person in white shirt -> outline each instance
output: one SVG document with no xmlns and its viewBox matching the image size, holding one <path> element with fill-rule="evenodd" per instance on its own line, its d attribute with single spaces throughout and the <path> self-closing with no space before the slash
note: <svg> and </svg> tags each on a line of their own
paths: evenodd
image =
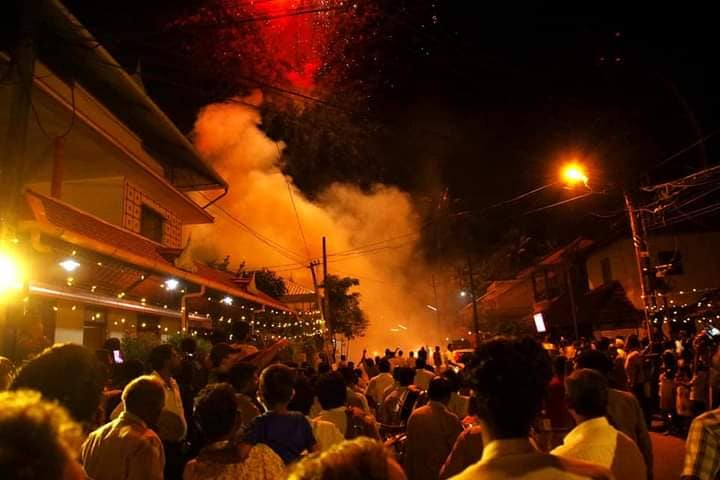
<svg viewBox="0 0 720 480">
<path fill-rule="evenodd" d="M 588 369 L 578 369 L 565 379 L 567 403 L 570 412 L 577 426 L 565 437 L 562 445 L 554 449 L 551 453 L 563 457 L 571 458 L 597 464 L 609 469 L 617 479 L 644 479 L 648 478 L 643 455 L 633 440 L 610 425 L 606 417 L 608 401 L 608 383 L 606 378 L 596 370 Z"/>
<path fill-rule="evenodd" d="M 186 438 L 187 428 L 183 405 L 178 385 L 172 375 L 178 370 L 181 360 L 176 350 L 170 344 L 161 344 L 152 349 L 149 356 L 150 365 L 153 369 L 152 376 L 156 378 L 164 388 L 164 404 L 158 427 L 158 433 L 161 439 L 166 442 L 178 442 Z"/>
<path fill-rule="evenodd" d="M 552 373 L 549 356 L 539 343 L 530 338 L 496 338 L 478 345 L 473 362 L 476 367 L 473 371 L 471 380 L 476 393 L 479 424 L 483 441 L 483 452 L 480 460 L 452 478 L 456 480 L 498 480 L 511 478 L 517 480 L 551 480 L 608 479 L 613 477 L 607 469 L 589 463 L 563 458 L 540 452 L 529 437 L 531 427 L 540 410 Z"/>
<path fill-rule="evenodd" d="M 370 380 L 365 393 L 374 400 L 376 406 L 381 405 L 383 400 L 383 395 L 386 389 L 394 384 L 394 379 L 390 371 L 390 362 L 386 359 L 381 359 L 378 365 L 380 373 L 372 378 Z"/>
<path fill-rule="evenodd" d="M 153 376 L 141 376 L 129 383 L 125 388 L 122 395 L 124 410 L 116 419 L 91 433 L 83 445 L 81 453 L 81 461 L 89 477 L 98 480 L 162 480 L 165 461 L 163 445 L 159 437 L 152 429 L 158 423 L 164 402 L 164 392 L 162 384 Z"/>
<path fill-rule="evenodd" d="M 427 370 L 426 367 L 426 359 L 420 356 L 416 361 L 414 384 L 415 385 L 422 390 L 427 390 L 429 386 L 431 380 L 435 377 L 434 373 Z"/>
</svg>

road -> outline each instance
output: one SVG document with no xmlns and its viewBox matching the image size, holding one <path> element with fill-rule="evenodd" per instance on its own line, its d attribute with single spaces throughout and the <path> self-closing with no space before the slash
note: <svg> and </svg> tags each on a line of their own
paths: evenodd
<svg viewBox="0 0 720 480">
<path fill-rule="evenodd" d="M 650 434 L 653 447 L 654 480 L 679 480 L 684 457 L 685 444 L 682 439 L 672 436 L 665 436 L 659 433 L 651 432 Z"/>
</svg>

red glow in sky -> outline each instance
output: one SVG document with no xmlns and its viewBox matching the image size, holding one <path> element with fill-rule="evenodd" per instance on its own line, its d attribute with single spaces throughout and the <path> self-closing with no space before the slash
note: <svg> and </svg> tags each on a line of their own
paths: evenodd
<svg viewBox="0 0 720 480">
<path fill-rule="evenodd" d="M 315 88 L 316 74 L 325 61 L 324 54 L 334 31 L 333 17 L 337 12 L 332 11 L 308 12 L 334 7 L 342 4 L 341 0 L 256 0 L 249 4 L 254 16 L 267 18 L 260 26 L 260 34 L 274 62 L 285 71 L 286 78 L 297 90 L 310 91 Z"/>
</svg>

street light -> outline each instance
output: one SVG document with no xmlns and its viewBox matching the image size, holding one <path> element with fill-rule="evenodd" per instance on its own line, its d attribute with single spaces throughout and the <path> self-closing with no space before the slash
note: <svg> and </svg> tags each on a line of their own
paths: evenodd
<svg viewBox="0 0 720 480">
<path fill-rule="evenodd" d="M 567 164 L 562 168 L 561 172 L 561 176 L 564 181 L 570 186 L 574 186 L 579 183 L 583 183 L 587 187 L 589 179 L 586 172 L 584 167 L 577 162 L 572 162 Z"/>
<path fill-rule="evenodd" d="M 0 298 L 7 294 L 19 291 L 23 288 L 25 279 L 25 270 L 17 257 L 9 253 L 0 251 Z"/>
</svg>

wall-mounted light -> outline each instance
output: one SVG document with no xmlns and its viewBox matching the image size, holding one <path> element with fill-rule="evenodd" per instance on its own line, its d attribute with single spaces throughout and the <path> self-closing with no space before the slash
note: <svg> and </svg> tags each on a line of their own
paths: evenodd
<svg viewBox="0 0 720 480">
<path fill-rule="evenodd" d="M 80 263 L 73 259 L 67 259 L 59 263 L 59 264 L 65 271 L 70 272 L 74 272 L 80 265 Z"/>
</svg>

